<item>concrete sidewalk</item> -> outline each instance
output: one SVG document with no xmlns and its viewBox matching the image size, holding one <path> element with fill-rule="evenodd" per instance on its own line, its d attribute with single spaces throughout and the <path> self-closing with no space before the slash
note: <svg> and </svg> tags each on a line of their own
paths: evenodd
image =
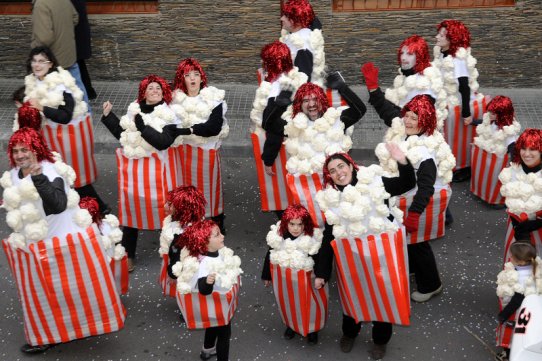
<svg viewBox="0 0 542 361">
<path fill-rule="evenodd" d="M 250 124 L 249 116 L 256 89 L 256 85 L 225 83 L 227 84 L 211 84 L 226 91 L 226 100 L 228 107 L 227 117 L 230 127 L 230 133 L 223 143 L 223 151 L 225 155 L 236 156 L 251 156 L 252 150 L 248 131 Z M 125 113 L 128 104 L 136 98 L 138 83 L 133 81 L 122 81 L 112 82 L 94 81 L 93 85 L 98 93 L 98 98 L 90 103 L 94 113 L 96 153 L 112 153 L 114 148 L 118 147 L 118 142 L 100 122 L 101 109 L 103 101 L 110 100 L 113 104 L 113 111 L 119 116 Z M 514 89 L 489 88 L 480 90 L 484 94 L 509 96 L 513 101 L 517 118 L 524 129 L 529 127 L 542 128 L 542 89 Z M 382 140 L 386 127 L 368 103 L 368 93 L 364 87 L 355 85 L 353 89 L 368 106 L 368 112 L 355 127 L 353 138 L 353 149 L 368 155 L 372 153 L 376 145 Z M 11 134 L 14 115 L 16 110 L 11 100 L 11 95 L 14 90 L 23 85 L 23 79 L 0 79 L 0 146 L 3 150 Z"/>
</svg>

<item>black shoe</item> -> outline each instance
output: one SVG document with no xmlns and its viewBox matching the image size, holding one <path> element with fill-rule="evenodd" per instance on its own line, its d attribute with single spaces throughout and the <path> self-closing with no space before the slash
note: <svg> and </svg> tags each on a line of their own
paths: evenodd
<svg viewBox="0 0 542 361">
<path fill-rule="evenodd" d="M 318 342 L 318 333 L 316 332 L 312 332 L 307 335 L 307 338 L 308 344 L 312 345 L 316 345 Z"/>
<path fill-rule="evenodd" d="M 469 180 L 471 177 L 471 168 L 469 167 L 468 167 L 456 170 L 453 174 L 452 182 L 457 183 L 463 182 Z"/>
<path fill-rule="evenodd" d="M 501 210 L 506 208 L 506 205 L 504 204 L 488 204 L 489 207 L 496 210 Z"/>
<path fill-rule="evenodd" d="M 445 226 L 450 226 L 454 221 L 453 215 L 452 214 L 448 207 L 445 212 Z"/>
<path fill-rule="evenodd" d="M 342 352 L 347 353 L 351 352 L 352 349 L 354 344 L 355 339 L 347 336 L 343 335 L 340 340 L 340 347 Z"/>
<path fill-rule="evenodd" d="M 284 333 L 284 337 L 286 340 L 290 340 L 290 339 L 294 338 L 295 334 L 295 332 L 290 328 L 288 326 Z"/>
<path fill-rule="evenodd" d="M 43 345 L 37 345 L 33 346 L 29 344 L 24 344 L 20 349 L 23 353 L 34 354 L 42 353 L 52 347 L 53 346 L 49 344 Z"/>
<path fill-rule="evenodd" d="M 87 95 L 89 100 L 93 100 L 97 98 L 97 94 L 96 92 L 93 88 L 89 88 L 91 89 L 87 90 Z"/>
<path fill-rule="evenodd" d="M 370 353 L 372 358 L 375 360 L 380 360 L 384 358 L 386 351 L 386 344 L 381 345 L 375 344 L 374 343 L 373 348 Z"/>
<path fill-rule="evenodd" d="M 200 353 L 200 359 L 205 361 L 211 359 L 212 357 L 217 355 L 216 348 L 216 347 L 211 348 L 213 349 L 209 349 L 207 350 L 203 349 Z"/>
</svg>

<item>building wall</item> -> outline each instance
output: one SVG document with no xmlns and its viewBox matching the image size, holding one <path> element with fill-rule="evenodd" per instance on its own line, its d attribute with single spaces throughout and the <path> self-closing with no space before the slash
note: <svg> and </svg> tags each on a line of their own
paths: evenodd
<svg viewBox="0 0 542 361">
<path fill-rule="evenodd" d="M 192 55 L 201 61 L 211 83 L 229 82 L 240 83 L 256 83 L 255 69 L 260 65 L 259 52 L 263 45 L 276 39 L 280 32 L 280 0 L 248 0 L 228 1 L 206 0 L 193 1 L 183 0 L 160 1 L 158 14 L 113 16 L 109 15 L 94 15 L 90 17 L 93 35 L 93 58 L 87 62 L 93 80 L 124 79 L 137 80 L 152 72 L 173 80 L 176 64 L 181 59 Z M 424 36 L 432 48 L 437 25 L 442 19 L 455 18 L 463 21 L 471 29 L 473 54 L 477 58 L 481 85 L 488 87 L 540 87 L 542 83 L 542 28 L 542 0 L 517 0 L 515 7 L 487 9 L 474 9 L 447 11 L 408 11 L 332 13 L 330 0 L 314 1 L 313 5 L 323 24 L 326 44 L 326 59 L 329 70 L 341 70 L 349 82 L 360 82 L 359 66 L 370 60 L 380 67 L 381 83 L 385 85 L 390 83 L 397 70 L 396 55 L 397 47 L 404 38 L 413 34 Z M 1 16 L 0 35 L 2 46 L 0 54 L 0 77 L 23 77 L 31 30 L 30 16 Z"/>
</svg>

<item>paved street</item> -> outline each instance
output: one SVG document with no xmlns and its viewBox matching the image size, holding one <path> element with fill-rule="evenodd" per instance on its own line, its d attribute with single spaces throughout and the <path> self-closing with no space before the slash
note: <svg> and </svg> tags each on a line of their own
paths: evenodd
<svg viewBox="0 0 542 361">
<path fill-rule="evenodd" d="M 494 329 L 496 325 L 497 301 L 495 294 L 495 280 L 500 267 L 505 227 L 505 214 L 503 210 L 491 210 L 469 194 L 466 183 L 453 186 L 452 211 L 456 219 L 444 238 L 432 242 L 444 285 L 443 293 L 426 304 L 413 304 L 410 327 L 395 327 L 385 360 L 492 360 L 492 356 L 482 343 L 488 344 L 494 350 Z M 335 280 L 330 283 L 330 317 L 325 329 L 320 334 L 320 343 L 311 347 L 300 336 L 288 341 L 282 338 L 284 329 L 270 288 L 264 288 L 260 280 L 261 264 L 266 251 L 265 236 L 270 226 L 275 220 L 274 215 L 260 212 L 254 164 L 251 158 L 223 157 L 223 173 L 226 207 L 226 242 L 242 259 L 244 272 L 239 307 L 233 321 L 230 360 L 369 360 L 370 326 L 364 325 L 351 354 L 342 354 L 339 348 L 341 310 Z M 122 297 L 127 313 L 126 327 L 119 332 L 60 345 L 37 357 L 24 356 L 18 349 L 24 342 L 22 314 L 15 287 L 4 256 L 0 256 L 0 288 L 2 303 L 0 314 L 0 360 L 198 360 L 203 338 L 202 331 L 189 331 L 179 321 L 179 313 L 175 300 L 162 297 L 157 280 L 160 264 L 158 253 L 158 232 L 142 232 L 138 248 L 137 269 L 131 274 L 129 294 Z M 97 186 L 99 192 L 116 211 L 116 165 L 113 155 L 101 154 L 97 156 L 100 176 Z M 0 225 L 1 236 L 5 238 L 9 233 L 2 213 Z M 8 169 L 6 157 L 1 157 L 0 170 Z M 356 158 L 366 165 L 373 160 Z"/>
</svg>

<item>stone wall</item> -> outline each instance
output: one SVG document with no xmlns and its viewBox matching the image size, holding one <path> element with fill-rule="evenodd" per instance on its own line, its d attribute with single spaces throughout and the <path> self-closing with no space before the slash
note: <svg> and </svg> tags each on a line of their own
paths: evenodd
<svg viewBox="0 0 542 361">
<path fill-rule="evenodd" d="M 177 62 L 181 59 L 190 56 L 200 59 L 211 83 L 256 83 L 255 69 L 259 66 L 259 51 L 263 45 L 278 38 L 280 30 L 280 0 L 248 0 L 228 1 L 206 0 L 193 1 L 183 0 L 160 1 L 158 14 L 113 16 L 109 15 L 94 15 L 90 18 L 93 34 L 93 57 L 88 63 L 92 79 L 139 79 L 149 73 L 156 73 L 172 80 Z M 396 50 L 403 38 L 416 33 L 425 37 L 432 47 L 437 24 L 443 19 L 455 18 L 463 21 L 471 29 L 473 54 L 477 58 L 481 85 L 487 87 L 540 87 L 542 83 L 542 29 L 542 0 L 516 0 L 516 7 L 443 11 L 408 11 L 332 13 L 330 0 L 312 2 L 323 24 L 326 43 L 326 60 L 330 70 L 340 69 L 349 82 L 360 82 L 359 67 L 363 62 L 372 61 L 381 68 L 381 84 L 389 84 L 396 71 Z M 0 78 L 22 78 L 26 72 L 24 64 L 30 39 L 31 25 L 30 16 L 2 16 L 0 35 L 2 43 Z"/>
</svg>

